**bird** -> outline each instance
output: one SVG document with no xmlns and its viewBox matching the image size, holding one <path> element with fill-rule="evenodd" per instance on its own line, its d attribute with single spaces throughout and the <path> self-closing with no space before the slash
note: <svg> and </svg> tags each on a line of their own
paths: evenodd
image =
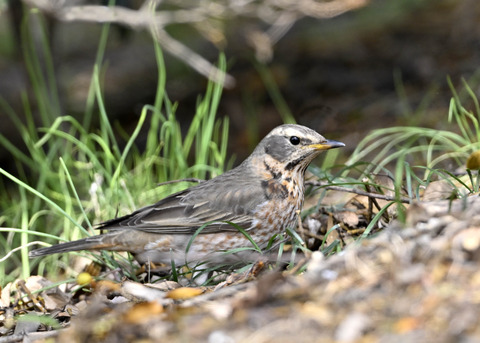
<svg viewBox="0 0 480 343">
<path fill-rule="evenodd" d="M 284 234 L 287 228 L 294 228 L 304 201 L 304 185 L 305 171 L 315 157 L 325 150 L 344 147 L 344 143 L 326 139 L 314 130 L 304 126 L 293 124 L 284 124 L 275 128 L 262 139 L 251 154 L 238 166 L 220 175 L 179 192 L 166 197 L 154 204 L 138 209 L 130 214 L 103 222 L 96 227 L 106 232 L 98 235 L 34 250 L 28 254 L 32 258 L 51 254 L 85 250 L 127 251 L 131 253 L 140 264 L 150 263 L 184 265 L 188 263 L 204 263 L 208 265 L 235 263 L 248 258 L 252 252 L 253 240 L 259 249 L 266 249 L 273 237 Z"/>
</svg>

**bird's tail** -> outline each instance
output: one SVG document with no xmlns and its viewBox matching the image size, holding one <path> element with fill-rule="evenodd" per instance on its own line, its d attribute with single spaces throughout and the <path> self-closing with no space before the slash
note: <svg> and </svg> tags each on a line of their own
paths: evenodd
<svg viewBox="0 0 480 343">
<path fill-rule="evenodd" d="M 78 240 L 54 245 L 50 247 L 42 248 L 35 250 L 29 252 L 29 257 L 31 258 L 43 256 L 52 254 L 69 252 L 73 251 L 88 250 L 101 250 L 99 249 L 112 250 L 113 245 L 110 239 L 105 239 L 109 235 L 98 235 Z"/>
</svg>

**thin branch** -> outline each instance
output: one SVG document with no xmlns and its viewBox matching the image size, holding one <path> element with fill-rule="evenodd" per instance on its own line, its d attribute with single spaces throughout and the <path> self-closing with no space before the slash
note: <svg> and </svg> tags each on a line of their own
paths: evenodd
<svg viewBox="0 0 480 343">
<path fill-rule="evenodd" d="M 103 23 L 115 23 L 125 25 L 137 30 L 142 29 L 148 29 L 165 50 L 184 62 L 202 75 L 213 81 L 221 84 L 225 87 L 230 88 L 235 85 L 235 79 L 230 75 L 222 71 L 204 58 L 183 44 L 169 36 L 164 27 L 171 24 L 203 22 L 208 19 L 207 15 L 199 11 L 190 11 L 184 10 L 157 12 L 153 12 L 147 7 L 137 10 L 133 10 L 120 6 L 110 6 L 112 7 L 94 5 L 82 6 L 77 6 L 55 7 L 47 2 L 40 0 L 24 0 L 24 2 L 32 6 L 49 13 L 59 20 L 67 22 L 81 21 Z"/>
<path fill-rule="evenodd" d="M 231 76 L 217 68 L 205 59 L 178 41 L 169 36 L 166 31 L 155 26 L 152 31 L 154 36 L 163 48 L 164 48 L 169 52 L 189 65 L 199 73 L 212 80 L 227 87 L 233 87 L 235 84 L 235 79 Z"/>
<path fill-rule="evenodd" d="M 346 12 L 366 5 L 369 0 L 334 0 L 330 1 L 302 0 L 297 1 L 281 0 L 272 0 L 254 1 L 250 0 L 186 1 L 182 2 L 162 0 L 146 0 L 138 11 L 120 6 L 102 6 L 96 5 L 74 6 L 68 6 L 65 1 L 37 0 L 22 0 L 25 4 L 38 9 L 61 21 L 70 22 L 81 21 L 103 23 L 115 23 L 125 25 L 137 30 L 148 30 L 168 52 L 188 65 L 204 76 L 227 87 L 233 87 L 235 83 L 234 77 L 220 70 L 204 58 L 168 34 L 165 29 L 170 24 L 188 24 L 207 23 L 212 21 L 225 23 L 229 21 L 244 19 L 252 19 L 258 21 L 253 25 L 255 29 L 245 30 L 246 40 L 250 42 L 260 59 L 267 63 L 273 56 L 273 45 L 281 39 L 293 26 L 299 20 L 306 17 L 321 19 L 334 17 Z M 166 7 L 172 3 L 177 9 L 170 10 L 159 9 L 160 4 Z M 267 29 L 259 28 L 267 24 Z M 209 25 L 203 25 L 207 30 Z"/>
</svg>

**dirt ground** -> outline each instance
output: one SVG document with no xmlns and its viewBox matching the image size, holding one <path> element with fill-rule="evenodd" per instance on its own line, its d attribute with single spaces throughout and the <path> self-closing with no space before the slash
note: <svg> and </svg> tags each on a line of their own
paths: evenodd
<svg viewBox="0 0 480 343">
<path fill-rule="evenodd" d="M 78 290 L 74 296 L 55 287 L 31 297 L 26 293 L 51 283 L 42 277 L 32 277 L 20 286 L 16 298 L 30 304 L 30 310 L 21 310 L 18 301 L 15 311 L 12 306 L 2 309 L 3 324 L 0 328 L 3 333 L 7 332 L 8 319 L 13 321 L 14 314 L 27 313 L 39 315 L 43 312 L 56 319 L 65 328 L 53 327 L 50 322 L 32 319 L 17 322 L 14 332 L 3 338 L 1 342 L 31 341 L 52 339 L 58 342 L 192 342 L 406 342 L 480 342 L 480 268 L 480 199 L 477 194 L 464 199 L 435 201 L 411 205 L 407 212 L 407 223 L 402 225 L 395 221 L 369 239 L 350 241 L 343 251 L 327 258 L 319 250 L 298 263 L 297 267 L 307 266 L 307 271 L 299 274 L 294 270 L 284 271 L 266 268 L 264 264 L 258 263 L 253 270 L 240 274 L 233 274 L 224 282 L 214 287 L 183 287 L 171 280 L 153 284 L 129 281 L 101 281 L 91 284 L 91 293 Z M 26 339 L 22 332 L 28 332 Z"/>
</svg>

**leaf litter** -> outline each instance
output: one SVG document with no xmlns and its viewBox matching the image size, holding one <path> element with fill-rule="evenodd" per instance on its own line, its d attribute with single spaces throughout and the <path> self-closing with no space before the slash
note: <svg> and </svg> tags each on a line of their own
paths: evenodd
<svg viewBox="0 0 480 343">
<path fill-rule="evenodd" d="M 480 197 L 476 194 L 453 200 L 444 183 L 440 194 L 449 199 L 417 202 L 407 206 L 405 225 L 394 219 L 395 209 L 388 210 L 368 239 L 356 239 L 384 204 L 362 195 L 329 191 L 328 199 L 322 199 L 330 206 L 321 206 L 302 221 L 301 229 L 305 235 L 307 247 L 314 251 L 305 257 L 306 269 L 301 263 L 292 271 L 272 267 L 266 262 L 260 261 L 249 270 L 231 274 L 216 286 L 185 286 L 173 281 L 142 283 L 111 276 L 108 280 L 83 279 L 84 287 L 73 282 L 56 285 L 43 277 L 35 276 L 6 285 L 2 290 L 0 300 L 0 336 L 0 342 L 42 341 L 73 342 L 173 342 L 188 341 L 211 342 L 276 342 L 309 341 L 336 342 L 425 341 L 448 342 L 454 340 L 480 341 Z M 342 246 L 341 252 L 334 254 L 318 248 L 333 246 Z M 307 206 L 315 203 L 307 199 Z M 326 231 L 335 225 L 336 230 Z"/>
</svg>

